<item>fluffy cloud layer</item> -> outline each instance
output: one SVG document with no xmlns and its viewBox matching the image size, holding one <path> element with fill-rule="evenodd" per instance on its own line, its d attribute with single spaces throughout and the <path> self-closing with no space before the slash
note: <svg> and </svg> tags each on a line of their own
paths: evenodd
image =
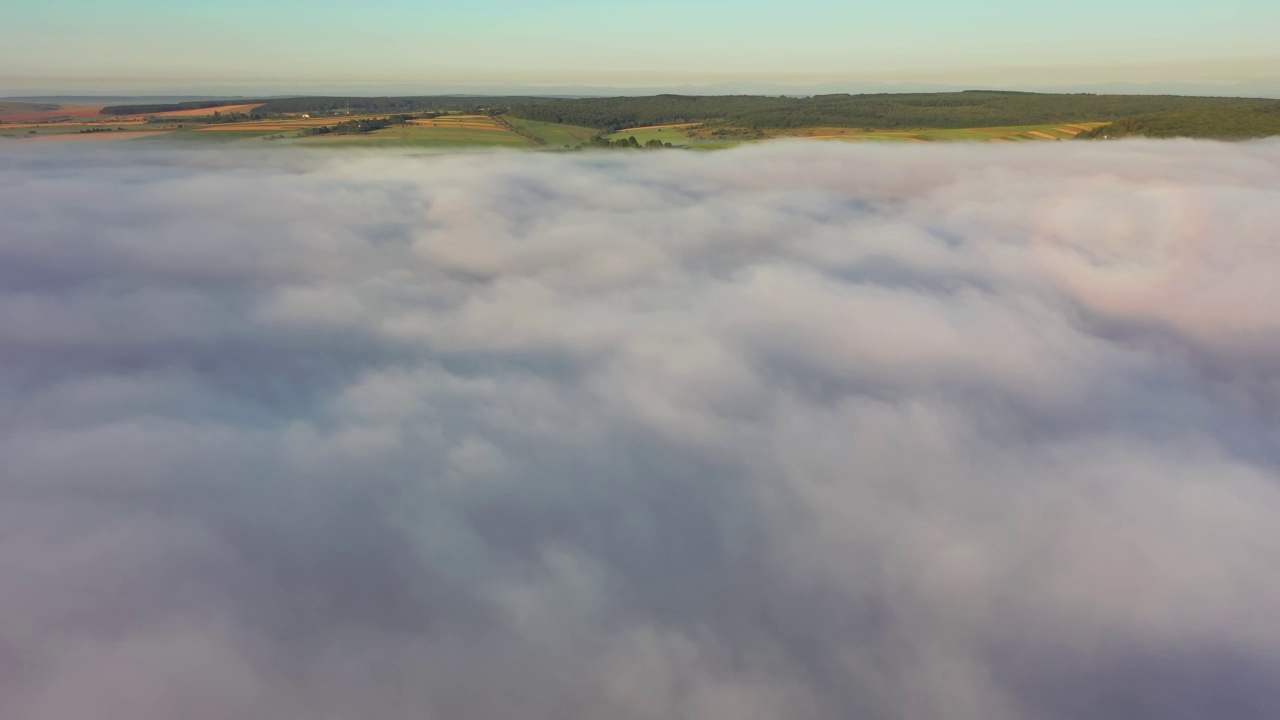
<svg viewBox="0 0 1280 720">
<path fill-rule="evenodd" d="M 0 716 L 17 720 L 299 719 L 584 720 L 907 718 L 1271 718 L 1280 704 L 1280 188 L 1280 145 L 1161 142 L 990 148 L 780 144 L 721 153 L 448 156 L 9 153 L 0 162 Z"/>
</svg>

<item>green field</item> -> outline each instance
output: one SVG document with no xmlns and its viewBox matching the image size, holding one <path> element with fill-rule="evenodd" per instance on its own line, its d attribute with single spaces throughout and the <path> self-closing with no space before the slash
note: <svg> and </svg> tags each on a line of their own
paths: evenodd
<svg viewBox="0 0 1280 720">
<path fill-rule="evenodd" d="M 664 127 L 636 130 L 622 131 L 605 136 L 610 141 L 635 137 L 638 143 L 642 145 L 652 140 L 657 140 L 665 144 L 669 143 L 676 146 L 684 146 L 702 143 L 703 141 L 692 138 L 687 132 L 691 127 Z"/>
<path fill-rule="evenodd" d="M 179 128 L 172 123 L 162 123 L 128 126 L 126 131 L 108 133 L 112 135 L 123 135 L 133 131 L 165 131 L 164 134 L 146 135 L 136 138 L 138 142 L 155 144 L 222 145 L 259 145 L 265 142 L 275 146 L 328 147 L 374 147 L 465 148 L 469 147 L 528 148 L 538 147 L 532 140 L 495 125 L 493 129 L 461 127 L 434 127 L 418 125 L 398 125 L 372 132 L 359 134 L 332 134 L 298 137 L 307 128 L 307 124 L 283 121 L 275 123 L 241 123 L 215 126 L 191 124 Z M 0 137 L 21 138 L 48 135 L 76 136 L 84 126 L 40 126 L 33 135 L 30 128 L 10 128 L 0 125 Z M 584 133 L 595 133 L 589 129 L 569 128 L 562 137 L 579 137 Z"/>
<path fill-rule="evenodd" d="M 578 126 L 544 122 L 507 117 L 506 120 L 519 129 L 541 140 L 549 148 L 560 148 L 564 146 L 575 146 L 586 143 L 599 134 L 599 130 Z"/>
<path fill-rule="evenodd" d="M 427 127 L 403 125 L 363 134 L 315 136 L 289 141 L 300 146 L 335 147 L 398 146 L 417 147 L 486 147 L 531 148 L 536 145 L 528 139 L 505 130 L 491 130 L 439 127 Z"/>
<path fill-rule="evenodd" d="M 1030 142 L 1073 138 L 1073 133 L 1060 129 L 1061 124 L 977 128 L 890 130 L 863 130 L 851 128 L 811 128 L 792 131 L 776 131 L 765 133 L 725 127 L 705 129 L 695 127 L 669 127 L 617 132 L 605 137 L 611 141 L 633 137 L 641 144 L 654 140 L 694 149 L 718 149 L 766 139 L 813 139 L 857 141 L 936 142 L 947 141 L 1006 142 Z M 711 135 L 718 130 L 730 130 L 723 138 Z M 1082 126 L 1092 126 L 1098 123 L 1087 123 Z"/>
<path fill-rule="evenodd" d="M 226 130 L 198 131 L 191 129 L 182 129 L 159 135 L 154 135 L 139 139 L 140 142 L 159 143 L 220 144 L 244 144 L 260 142 L 267 136 L 283 134 L 287 136 L 291 134 L 277 130 L 241 131 Z"/>
<path fill-rule="evenodd" d="M 0 137 L 21 137 L 29 135 L 56 135 L 75 134 L 79 133 L 82 127 L 67 126 L 42 126 L 38 128 L 18 127 L 8 127 L 0 124 Z"/>
<path fill-rule="evenodd" d="M 846 132 L 830 139 L 854 140 L 923 141 L 927 142 L 944 141 L 953 141 L 988 142 L 992 141 L 1031 142 L 1051 140 L 1068 140 L 1074 137 L 1073 133 L 1060 129 L 1060 124 L 1051 125 L 1030 125 L 978 128 L 946 129 L 926 129 L 891 131 Z"/>
</svg>

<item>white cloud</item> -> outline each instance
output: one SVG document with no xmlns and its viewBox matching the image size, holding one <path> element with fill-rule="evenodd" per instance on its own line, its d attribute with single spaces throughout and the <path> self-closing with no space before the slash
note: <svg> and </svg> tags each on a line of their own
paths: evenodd
<svg viewBox="0 0 1280 720">
<path fill-rule="evenodd" d="M 1280 295 L 1280 144 L 1126 143 L 895 147 L 785 142 L 720 153 L 497 154 L 418 157 L 306 153 L 18 152 L 0 158 L 0 677 L 0 715 L 18 720 L 213 718 L 848 718 L 1269 717 L 1280 698 L 1273 681 L 1280 657 Z"/>
</svg>

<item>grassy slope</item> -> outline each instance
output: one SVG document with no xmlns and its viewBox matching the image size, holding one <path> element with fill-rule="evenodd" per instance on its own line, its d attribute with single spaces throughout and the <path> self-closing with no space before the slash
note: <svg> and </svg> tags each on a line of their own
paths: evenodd
<svg viewBox="0 0 1280 720">
<path fill-rule="evenodd" d="M 642 145 L 652 140 L 656 140 L 678 146 L 685 146 L 700 142 L 689 134 L 691 127 L 661 127 L 627 131 L 622 131 L 605 136 L 610 140 L 625 139 L 632 136 Z"/>
<path fill-rule="evenodd" d="M 517 134 L 502 130 L 406 126 L 393 127 L 366 134 L 315 136 L 292 141 L 297 144 L 309 146 L 342 147 L 404 146 L 415 147 L 495 147 L 524 148 L 535 147 L 533 142 Z"/>
<path fill-rule="evenodd" d="M 1080 127 L 1090 127 L 1100 123 L 1086 123 L 1075 128 L 1066 128 L 1058 124 L 952 129 L 868 130 L 839 127 L 818 127 L 783 130 L 758 131 L 720 126 L 650 129 L 635 131 L 624 131 L 608 136 L 610 140 L 635 136 L 640 144 L 655 138 L 677 145 L 683 145 L 702 149 L 708 146 L 721 147 L 758 140 L 796 138 L 860 141 L 1039 141 L 1074 138 Z"/>
<path fill-rule="evenodd" d="M 301 131 L 324 124 L 331 125 L 338 120 L 301 119 L 275 120 L 217 125 L 187 124 L 168 122 L 136 126 L 137 130 L 176 130 L 170 133 L 146 138 L 150 143 L 179 143 L 191 145 L 256 145 L 266 141 L 281 146 L 332 147 L 366 147 L 383 146 L 456 148 L 461 147 L 534 147 L 533 142 L 486 120 L 450 117 L 442 120 L 446 126 L 399 125 L 364 134 L 340 134 L 297 137 Z M 464 124 L 485 123 L 493 129 L 465 128 Z"/>
<path fill-rule="evenodd" d="M 592 128 L 570 125 L 544 122 L 508 117 L 507 121 L 516 127 L 543 141 L 546 146 L 552 148 L 557 148 L 565 145 L 576 146 L 587 142 L 600 132 Z"/>
</svg>

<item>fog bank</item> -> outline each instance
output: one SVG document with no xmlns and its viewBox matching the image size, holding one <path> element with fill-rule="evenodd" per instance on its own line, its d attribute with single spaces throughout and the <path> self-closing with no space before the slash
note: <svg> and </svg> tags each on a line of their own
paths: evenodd
<svg viewBox="0 0 1280 720">
<path fill-rule="evenodd" d="M 1167 142 L 915 147 L 782 142 L 718 153 L 486 154 L 444 156 L 140 151 L 4 151 L 0 159 L 0 716 L 14 720 L 341 719 L 539 720 L 1265 718 L 1280 704 L 1280 143 Z"/>
</svg>

